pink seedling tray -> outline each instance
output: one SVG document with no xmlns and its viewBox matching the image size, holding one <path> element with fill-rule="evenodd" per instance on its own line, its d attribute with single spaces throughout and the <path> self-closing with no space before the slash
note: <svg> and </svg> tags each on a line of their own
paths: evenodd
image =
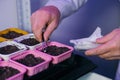
<svg viewBox="0 0 120 80">
<path fill-rule="evenodd" d="M 0 61 L 2 61 L 2 58 L 0 58 Z"/>
<path fill-rule="evenodd" d="M 58 47 L 66 47 L 70 49 L 70 50 L 57 56 L 55 56 L 45 53 L 48 55 L 51 57 L 52 57 L 52 63 L 55 64 L 59 63 L 71 57 L 71 55 L 73 51 L 73 47 L 67 45 L 57 42 L 50 42 L 49 41 L 48 46 L 54 45 Z M 37 50 L 41 52 L 42 49 L 46 47 L 45 45 L 37 47 L 36 46 L 36 50 Z"/>
<path fill-rule="evenodd" d="M 23 80 L 25 72 L 26 72 L 26 69 L 18 65 L 17 65 L 10 61 L 1 61 L 0 64 L 0 66 L 7 66 L 11 67 L 20 71 L 21 72 L 17 74 L 13 76 L 12 76 L 5 80 Z"/>
<path fill-rule="evenodd" d="M 12 59 L 11 57 L 11 61 L 12 61 L 17 64 L 27 69 L 27 74 L 28 76 L 32 76 L 48 68 L 49 66 L 49 64 L 52 59 L 52 58 L 43 53 L 40 52 L 36 50 L 28 50 L 24 52 L 21 54 L 21 55 L 13 57 Z M 16 60 L 24 58 L 27 54 L 28 56 L 28 54 L 32 54 L 36 57 L 40 57 L 45 60 L 45 61 L 35 66 L 31 67 L 29 67 L 25 65 L 15 61 Z"/>
</svg>

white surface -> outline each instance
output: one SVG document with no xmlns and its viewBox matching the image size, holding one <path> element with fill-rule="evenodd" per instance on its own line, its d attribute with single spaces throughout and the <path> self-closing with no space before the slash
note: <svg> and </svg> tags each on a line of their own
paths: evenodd
<svg viewBox="0 0 120 80">
<path fill-rule="evenodd" d="M 30 18 L 31 14 L 30 7 L 30 0 L 0 0 L 0 30 L 3 30 L 7 28 L 14 27 L 18 27 L 29 32 L 31 32 L 31 27 Z"/>
<path fill-rule="evenodd" d="M 76 80 L 113 80 L 111 79 L 106 77 L 96 73 L 92 72 L 89 73 L 83 76 Z"/>
<path fill-rule="evenodd" d="M 17 23 L 17 15 L 16 4 L 16 0 L 0 0 L 0 30 L 7 29 L 5 28 L 12 27 L 17 27 L 18 26 Z"/>
</svg>

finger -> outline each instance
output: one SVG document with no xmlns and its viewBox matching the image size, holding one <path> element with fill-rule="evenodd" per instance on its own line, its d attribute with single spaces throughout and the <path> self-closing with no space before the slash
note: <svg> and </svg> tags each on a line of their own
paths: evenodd
<svg viewBox="0 0 120 80">
<path fill-rule="evenodd" d="M 105 43 L 113 38 L 116 33 L 116 31 L 117 29 L 113 31 L 105 36 L 102 37 L 97 39 L 96 42 L 101 44 Z"/>
<path fill-rule="evenodd" d="M 105 58 L 103 59 L 113 57 L 115 55 L 112 55 L 110 51 L 105 53 L 97 56 L 101 57 L 99 58 Z"/>
<path fill-rule="evenodd" d="M 35 21 L 32 23 L 32 27 L 33 33 L 34 33 L 37 40 L 41 42 L 42 40 L 42 30 L 45 25 L 46 25 L 47 21 L 41 18 L 37 18 L 33 20 Z"/>
<path fill-rule="evenodd" d="M 99 55 L 99 57 L 104 58 L 116 57 L 120 56 L 120 53 L 118 52 L 112 51 L 110 51 L 101 55 Z"/>
<path fill-rule="evenodd" d="M 58 25 L 56 24 L 59 24 L 55 21 L 52 22 L 48 25 L 44 34 L 45 36 L 45 40 L 47 41 L 53 32 L 57 27 Z"/>
<path fill-rule="evenodd" d="M 38 25 L 39 27 L 38 22 L 39 17 L 38 19 L 37 17 L 38 11 L 37 11 L 33 13 L 31 17 L 31 20 L 32 30 L 37 40 L 37 34 L 40 34 L 37 32 L 40 32 L 36 30 L 40 30 L 36 28 L 39 28 Z M 36 23 L 36 21 L 37 21 L 37 22 Z"/>
<path fill-rule="evenodd" d="M 120 60 L 120 56 L 115 57 L 105 58 L 107 60 Z"/>
<path fill-rule="evenodd" d="M 103 54 L 110 51 L 112 47 L 111 48 L 110 43 L 107 43 L 103 44 L 93 49 L 88 50 L 84 53 L 89 56 L 92 55 L 98 55 Z"/>
<path fill-rule="evenodd" d="M 40 42 L 42 42 L 41 33 L 40 32 L 42 31 L 33 31 L 34 35 L 37 41 L 38 40 Z"/>
<path fill-rule="evenodd" d="M 40 27 L 40 25 L 35 24 L 33 25 L 34 29 L 33 27 L 33 32 L 37 40 L 41 42 L 42 41 L 42 37 L 41 39 L 42 35 L 41 37 L 42 27 Z"/>
</svg>

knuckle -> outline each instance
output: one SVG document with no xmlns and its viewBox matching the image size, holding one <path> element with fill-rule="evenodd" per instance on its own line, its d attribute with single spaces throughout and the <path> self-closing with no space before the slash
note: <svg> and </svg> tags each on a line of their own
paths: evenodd
<svg viewBox="0 0 120 80">
<path fill-rule="evenodd" d="M 114 29 L 113 32 L 118 33 L 120 32 L 120 29 L 118 28 L 116 29 Z"/>
<path fill-rule="evenodd" d="M 41 14 L 46 16 L 43 17 L 48 16 L 51 14 L 49 12 L 45 10 L 42 10 L 38 12 Z"/>
<path fill-rule="evenodd" d="M 119 49 L 119 47 L 117 43 L 113 43 L 112 42 L 111 49 Z"/>
</svg>

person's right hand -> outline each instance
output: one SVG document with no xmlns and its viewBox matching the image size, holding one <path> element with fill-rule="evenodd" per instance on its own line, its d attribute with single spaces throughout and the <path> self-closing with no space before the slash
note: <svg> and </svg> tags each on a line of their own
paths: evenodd
<svg viewBox="0 0 120 80">
<path fill-rule="evenodd" d="M 37 40 L 41 42 L 42 40 L 42 29 L 46 27 L 46 29 L 44 33 L 45 40 L 47 41 L 52 33 L 57 27 L 59 23 L 60 17 L 60 13 L 58 9 L 56 7 L 52 6 L 44 6 L 44 7 L 38 10 L 32 14 L 31 18 L 32 30 Z"/>
<path fill-rule="evenodd" d="M 97 39 L 96 42 L 100 44 L 101 44 L 101 45 L 93 49 L 88 50 L 84 53 L 89 56 L 96 55 L 100 57 L 101 58 L 108 60 L 120 60 L 120 29 L 119 28 L 112 31 L 112 32 L 102 37 Z"/>
</svg>

